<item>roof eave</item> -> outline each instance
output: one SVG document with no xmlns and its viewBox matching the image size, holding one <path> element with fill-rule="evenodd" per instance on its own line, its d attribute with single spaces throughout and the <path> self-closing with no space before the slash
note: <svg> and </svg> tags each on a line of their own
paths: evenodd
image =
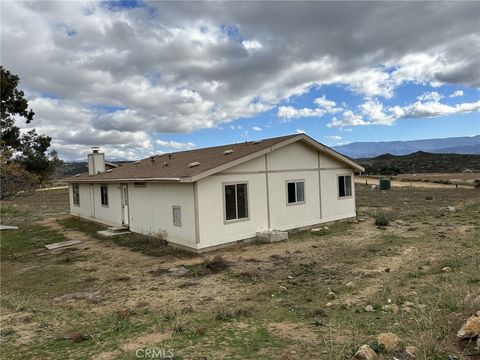
<svg viewBox="0 0 480 360">
<path fill-rule="evenodd" d="M 177 182 L 181 181 L 181 178 L 158 178 L 152 177 L 154 178 L 116 178 L 100 179 L 96 178 L 84 179 L 79 179 L 71 178 L 63 180 L 68 183 L 78 183 L 82 182 L 87 183 L 103 183 L 107 182 L 111 183 L 134 182 Z"/>
</svg>

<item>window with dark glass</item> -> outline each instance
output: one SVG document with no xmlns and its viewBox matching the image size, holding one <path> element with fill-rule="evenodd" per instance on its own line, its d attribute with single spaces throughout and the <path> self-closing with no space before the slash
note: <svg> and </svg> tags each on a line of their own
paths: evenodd
<svg viewBox="0 0 480 360">
<path fill-rule="evenodd" d="M 345 176 L 340 176 L 338 177 L 338 181 L 339 197 L 348 197 L 352 196 L 352 179 L 351 175 L 343 175 Z"/>
<path fill-rule="evenodd" d="M 79 188 L 79 186 L 80 185 L 76 184 L 72 186 L 73 202 L 74 205 L 79 206 L 80 206 Z"/>
<path fill-rule="evenodd" d="M 107 206 L 109 205 L 108 200 L 108 186 L 106 185 L 102 185 L 100 189 L 101 189 L 101 205 L 103 206 Z"/>
<path fill-rule="evenodd" d="M 304 181 L 302 180 L 300 181 L 291 181 L 287 182 L 287 203 L 290 204 L 301 203 L 305 202 L 305 192 Z"/>
<path fill-rule="evenodd" d="M 248 202 L 247 183 L 240 183 L 238 184 L 229 184 L 224 186 L 225 200 L 225 216 L 226 220 L 231 220 L 248 218 Z"/>
</svg>

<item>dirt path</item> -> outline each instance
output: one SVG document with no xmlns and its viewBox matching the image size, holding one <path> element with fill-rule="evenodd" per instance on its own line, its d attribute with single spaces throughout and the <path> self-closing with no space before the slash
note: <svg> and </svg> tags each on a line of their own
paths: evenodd
<svg viewBox="0 0 480 360">
<path fill-rule="evenodd" d="M 453 184 L 440 184 L 431 182 L 415 181 L 405 181 L 391 180 L 391 186 L 398 187 L 408 187 L 429 188 L 433 188 L 440 189 L 444 188 L 455 189 L 457 185 Z M 365 184 L 367 180 L 369 186 L 372 185 L 379 185 L 380 179 L 371 177 L 360 176 L 355 178 L 355 183 L 360 184 Z M 473 186 L 462 185 L 458 185 L 458 188 L 465 189 L 472 189 Z"/>
</svg>

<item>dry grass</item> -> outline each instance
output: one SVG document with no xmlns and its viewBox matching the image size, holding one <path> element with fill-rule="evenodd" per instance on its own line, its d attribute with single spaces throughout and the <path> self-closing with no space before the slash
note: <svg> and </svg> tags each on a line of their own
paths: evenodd
<svg viewBox="0 0 480 360">
<path fill-rule="evenodd" d="M 480 227 L 480 190 L 400 188 L 383 193 L 357 187 L 358 216 L 364 220 L 357 224 L 343 223 L 330 226 L 328 231 L 318 236 L 303 232 L 292 234 L 287 242 L 227 249 L 199 257 L 185 257 L 173 248 L 166 252 L 150 239 L 125 238 L 119 243 L 94 237 L 95 225 L 70 220 L 36 223 L 30 222 L 60 216 L 62 205 L 54 215 L 40 205 L 37 197 L 1 208 L 3 218 L 21 226 L 21 231 L 2 234 L 2 285 L 0 342 L 4 356 L 10 359 L 39 358 L 63 359 L 108 358 L 135 359 L 134 349 L 141 347 L 173 348 L 176 358 L 283 359 L 351 359 L 354 352 L 363 343 L 375 344 L 375 338 L 380 332 L 392 331 L 400 336 L 404 344 L 417 346 L 419 360 L 446 359 L 449 355 L 471 360 L 479 357 L 472 343 L 459 343 L 454 336 L 464 320 L 479 307 L 470 300 L 479 292 L 480 276 L 478 270 Z M 85 233 L 85 242 L 75 250 L 59 253 L 45 252 L 40 244 L 72 235 L 72 231 Z M 382 230 L 375 226 L 375 216 L 381 213 L 393 213 L 396 220 Z M 194 277 L 173 277 L 167 269 L 184 265 Z M 378 347 L 380 359 L 404 358 L 404 353 L 388 354 Z M 373 313 L 363 310 L 367 304 L 373 305 Z M 336 294 L 335 299 L 326 298 L 330 290 Z M 441 270 L 446 265 L 453 270 L 447 273 Z M 399 312 L 391 311 L 392 304 L 398 306 Z"/>
</svg>

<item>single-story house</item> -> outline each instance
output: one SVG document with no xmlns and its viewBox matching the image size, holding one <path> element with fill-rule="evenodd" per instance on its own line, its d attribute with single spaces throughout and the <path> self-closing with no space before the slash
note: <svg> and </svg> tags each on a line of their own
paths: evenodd
<svg viewBox="0 0 480 360">
<path fill-rule="evenodd" d="M 365 170 L 355 162 L 304 134 L 297 134 L 274 138 L 158 155 L 141 160 L 107 168 L 104 155 L 95 148 L 88 156 L 89 173 L 69 177 L 70 214 L 112 226 L 123 226 L 134 232 L 153 236 L 165 231 L 169 242 L 200 252 L 206 251 L 231 243 L 256 237 L 257 232 L 282 231 L 312 226 L 323 223 L 356 217 L 354 174 Z"/>
</svg>

